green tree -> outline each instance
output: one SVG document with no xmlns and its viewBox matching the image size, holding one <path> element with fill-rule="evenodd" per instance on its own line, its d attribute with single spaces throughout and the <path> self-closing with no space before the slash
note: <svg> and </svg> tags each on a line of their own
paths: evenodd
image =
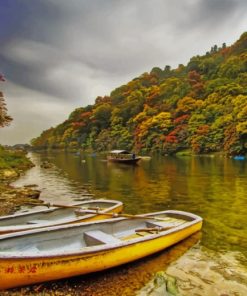
<svg viewBox="0 0 247 296">
<path fill-rule="evenodd" d="M 104 103 L 98 106 L 94 109 L 93 110 L 93 117 L 96 121 L 100 128 L 103 129 L 108 128 L 110 124 L 110 121 L 112 109 L 111 105 L 107 103 Z"/>
</svg>

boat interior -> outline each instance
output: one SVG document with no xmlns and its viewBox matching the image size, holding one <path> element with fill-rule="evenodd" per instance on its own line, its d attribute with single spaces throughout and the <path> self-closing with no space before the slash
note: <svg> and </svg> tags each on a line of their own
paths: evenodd
<svg viewBox="0 0 247 296">
<path fill-rule="evenodd" d="M 174 214 L 175 213 L 160 212 L 159 214 L 155 213 L 155 218 L 148 217 L 144 218 L 133 219 L 117 218 L 106 220 L 102 222 L 87 223 L 71 225 L 64 227 L 57 227 L 36 231 L 26 232 L 21 235 L 17 234 L 13 236 L 4 236 L 0 237 L 0 257 L 7 253 L 8 255 L 19 256 L 62 255 L 64 254 L 85 251 L 101 245 L 124 244 L 143 237 L 147 237 L 161 232 L 165 233 L 180 226 L 182 227 L 187 225 L 191 222 L 196 222 L 196 217 Z"/>
<path fill-rule="evenodd" d="M 108 210 L 112 208 L 118 204 L 116 202 L 104 201 L 100 202 L 100 201 L 92 201 L 84 203 L 76 204 L 79 208 L 81 205 L 81 210 L 74 208 L 64 208 L 50 207 L 50 208 L 33 212 L 27 212 L 29 213 L 0 217 L 0 228 L 4 226 L 28 225 L 33 224 L 31 225 L 40 224 L 51 224 L 51 222 L 58 222 L 60 221 L 64 223 L 78 219 L 79 220 L 84 216 L 91 214 L 87 212 L 83 212 L 83 210 L 92 210 L 92 215 L 95 210 L 103 211 Z"/>
</svg>

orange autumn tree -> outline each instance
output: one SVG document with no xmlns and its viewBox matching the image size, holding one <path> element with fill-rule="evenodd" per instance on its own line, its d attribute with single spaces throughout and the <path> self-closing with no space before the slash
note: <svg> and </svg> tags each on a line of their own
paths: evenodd
<svg viewBox="0 0 247 296">
<path fill-rule="evenodd" d="M 137 127 L 135 133 L 135 138 L 137 146 L 146 149 L 150 148 L 150 146 L 155 146 L 157 150 L 162 150 L 163 143 L 165 135 L 167 135 L 168 131 L 169 131 L 172 125 L 171 114 L 168 112 L 160 112 L 159 114 L 152 116 L 147 117 L 145 120 L 141 121 L 139 125 Z"/>
</svg>

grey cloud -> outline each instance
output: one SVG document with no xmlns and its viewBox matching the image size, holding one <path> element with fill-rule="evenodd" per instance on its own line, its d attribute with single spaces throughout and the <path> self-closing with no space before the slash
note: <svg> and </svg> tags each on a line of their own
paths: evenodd
<svg viewBox="0 0 247 296">
<path fill-rule="evenodd" d="M 218 27 L 222 30 L 223 27 L 227 28 L 231 24 L 238 23 L 240 19 L 246 16 L 247 2 L 242 0 L 196 0 L 192 0 L 190 5 L 184 7 L 184 15 L 178 23 L 179 30 L 184 32 L 187 29 L 194 31 L 199 31 L 200 33 L 211 34 L 215 33 Z"/>
</svg>

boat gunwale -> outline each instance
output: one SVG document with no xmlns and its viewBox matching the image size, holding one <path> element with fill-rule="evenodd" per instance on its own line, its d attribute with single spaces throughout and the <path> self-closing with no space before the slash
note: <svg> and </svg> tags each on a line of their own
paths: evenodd
<svg viewBox="0 0 247 296">
<path fill-rule="evenodd" d="M 80 251 L 76 251 L 72 252 L 68 251 L 64 251 L 56 254 L 47 254 L 25 255 L 16 255 L 9 252 L 9 254 L 0 254 L 0 260 L 21 260 L 25 259 L 36 260 L 43 258 L 44 259 L 48 259 L 63 258 L 66 260 L 72 257 L 85 256 L 101 252 L 110 251 L 118 248 L 122 248 L 131 245 L 157 239 L 170 234 L 175 233 L 190 227 L 199 223 L 203 222 L 203 219 L 199 216 L 188 212 L 172 210 L 158 212 L 145 214 L 141 216 L 148 216 L 156 214 L 164 214 L 168 213 L 173 214 L 180 214 L 194 219 L 192 221 L 188 221 L 165 231 L 160 232 L 141 237 L 141 236 L 131 240 L 121 241 L 119 243 L 109 244 L 105 244 L 93 246 L 85 247 Z M 131 219 L 122 217 L 120 218 L 116 218 L 104 220 L 89 222 L 83 222 L 72 225 L 64 225 L 26 231 L 20 233 L 8 234 L 0 236 L 0 242 L 5 239 L 9 239 L 25 235 L 30 235 L 41 232 L 46 232 L 67 229 L 71 228 L 76 227 L 86 226 L 92 224 L 111 223 Z"/>
</svg>

